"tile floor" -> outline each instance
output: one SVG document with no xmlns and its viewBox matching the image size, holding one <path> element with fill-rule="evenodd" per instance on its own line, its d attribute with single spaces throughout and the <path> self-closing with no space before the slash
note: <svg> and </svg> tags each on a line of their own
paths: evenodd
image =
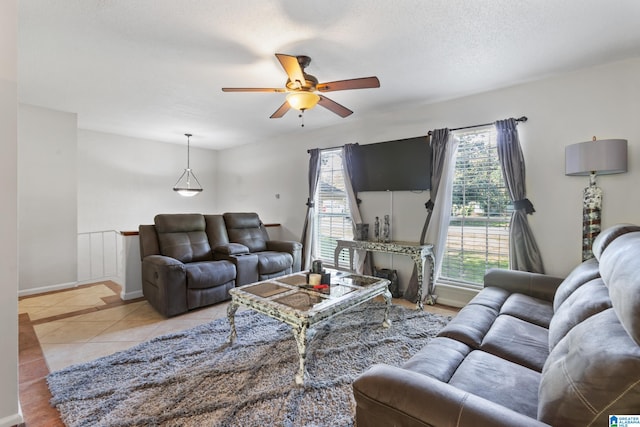
<svg viewBox="0 0 640 427">
<path fill-rule="evenodd" d="M 45 378 L 49 373 L 77 363 L 89 361 L 133 346 L 154 337 L 194 327 L 203 323 L 226 316 L 226 302 L 168 319 L 159 314 L 143 299 L 123 301 L 119 298 L 120 287 L 116 284 L 108 281 L 49 293 L 23 297 L 19 298 L 19 360 L 20 402 L 27 427 L 48 426 L 63 426 L 56 409 L 49 405 L 50 395 Z M 448 315 L 455 315 L 457 309 L 437 305 L 424 307 L 428 311 Z M 393 303 L 414 307 L 414 305 L 400 298 Z"/>
</svg>

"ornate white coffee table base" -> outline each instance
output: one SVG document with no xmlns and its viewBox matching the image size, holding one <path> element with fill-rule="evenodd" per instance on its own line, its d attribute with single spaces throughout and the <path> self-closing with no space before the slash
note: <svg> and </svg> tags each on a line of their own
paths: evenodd
<svg viewBox="0 0 640 427">
<path fill-rule="evenodd" d="M 385 328 L 390 327 L 389 310 L 393 298 L 388 288 L 389 280 L 340 272 L 332 272 L 332 284 L 327 294 L 305 288 L 306 278 L 305 273 L 298 273 L 243 286 L 230 290 L 232 299 L 227 311 L 230 326 L 229 343 L 233 344 L 237 338 L 235 323 L 235 314 L 239 306 L 245 306 L 290 325 L 296 342 L 299 358 L 299 367 L 294 381 L 299 385 L 303 385 L 306 372 L 305 366 L 309 341 L 309 329 L 319 322 L 328 319 L 380 295 L 384 298 L 386 307 L 382 324 Z"/>
</svg>

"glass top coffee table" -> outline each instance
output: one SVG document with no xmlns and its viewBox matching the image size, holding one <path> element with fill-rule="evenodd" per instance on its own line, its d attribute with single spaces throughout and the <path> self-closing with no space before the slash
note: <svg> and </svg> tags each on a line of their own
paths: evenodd
<svg viewBox="0 0 640 427">
<path fill-rule="evenodd" d="M 389 281 L 381 278 L 358 275 L 346 272 L 329 270 L 331 274 L 331 285 L 324 289 L 315 289 L 308 285 L 305 271 L 242 286 L 230 290 L 231 300 L 227 313 L 231 328 L 228 342 L 233 343 L 237 336 L 235 325 L 235 312 L 239 306 L 244 306 L 290 325 L 296 341 L 299 355 L 299 369 L 295 377 L 296 384 L 304 384 L 305 364 L 307 352 L 307 330 L 320 321 L 328 319 L 380 295 L 384 297 L 386 307 L 383 323 L 383 327 L 389 327 L 391 323 L 388 316 L 392 296 L 388 289 Z"/>
</svg>

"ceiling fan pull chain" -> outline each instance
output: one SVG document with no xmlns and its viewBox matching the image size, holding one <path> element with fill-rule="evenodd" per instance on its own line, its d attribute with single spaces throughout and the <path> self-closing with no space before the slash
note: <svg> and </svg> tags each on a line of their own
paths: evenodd
<svg viewBox="0 0 640 427">
<path fill-rule="evenodd" d="M 301 127 L 304 127 L 304 110 L 305 112 L 304 108 L 303 111 L 302 109 L 299 115 L 299 118 L 301 118 Z"/>
</svg>

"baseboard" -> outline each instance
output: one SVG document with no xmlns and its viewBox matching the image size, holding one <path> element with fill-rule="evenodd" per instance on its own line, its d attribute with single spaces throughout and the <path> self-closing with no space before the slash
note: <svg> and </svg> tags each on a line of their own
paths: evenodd
<svg viewBox="0 0 640 427">
<path fill-rule="evenodd" d="M 76 282 L 69 282 L 65 283 L 34 288 L 22 290 L 18 290 L 18 295 L 19 297 L 55 291 L 66 289 L 75 288 L 82 283 Z"/>
<path fill-rule="evenodd" d="M 437 303 L 453 307 L 464 307 L 479 291 L 479 289 L 474 289 L 462 287 L 444 283 L 436 283 L 435 293 L 437 296 Z"/>
<path fill-rule="evenodd" d="M 20 413 L 16 413 L 16 414 L 11 415 L 0 419 L 0 427 L 11 427 L 15 426 L 24 425 L 24 420 L 21 414 Z"/>
<path fill-rule="evenodd" d="M 106 281 L 110 281 L 114 282 L 120 286 L 121 280 L 118 276 L 105 276 L 107 277 L 102 277 L 90 279 L 79 281 L 78 280 L 77 285 L 94 284 Z"/>
<path fill-rule="evenodd" d="M 127 293 L 121 292 L 119 297 L 123 300 L 130 300 L 143 297 L 143 293 L 140 289 L 140 291 L 136 291 Z"/>
<path fill-rule="evenodd" d="M 116 276 L 111 276 L 73 282 L 44 286 L 36 288 L 27 289 L 23 290 L 18 290 L 18 295 L 19 297 L 32 295 L 55 291 L 75 288 L 82 285 L 90 284 L 94 284 L 106 281 L 112 281 L 120 285 L 120 279 Z M 134 297 L 129 297 L 129 299 L 136 298 Z M 139 296 L 142 296 L 141 290 Z M 136 293 L 135 292 L 130 294 L 132 295 Z"/>
</svg>

